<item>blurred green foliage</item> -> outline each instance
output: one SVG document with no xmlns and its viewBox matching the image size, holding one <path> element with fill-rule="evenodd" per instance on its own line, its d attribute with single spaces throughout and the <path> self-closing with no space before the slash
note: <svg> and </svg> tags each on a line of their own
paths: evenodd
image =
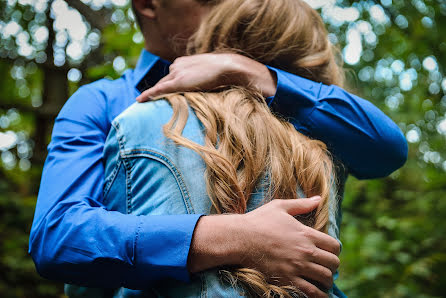
<svg viewBox="0 0 446 298">
<path fill-rule="evenodd" d="M 370 181 L 359 181 L 351 177 L 347 185 L 343 207 L 344 221 L 341 234 L 343 242 L 339 286 L 351 297 L 443 297 L 446 290 L 446 224 L 446 150 L 446 80 L 445 76 L 446 54 L 446 2 L 441 0 L 321 1 L 309 1 L 321 12 L 330 34 L 330 39 L 342 52 L 347 70 L 349 89 L 377 105 L 398 123 L 408 139 L 410 147 L 408 163 L 388 178 Z M 118 78 L 126 68 L 134 66 L 142 46 L 142 36 L 135 28 L 128 0 L 68 1 L 81 15 L 62 0 L 9 0 L 0 2 L 0 211 L 0 297 L 61 297 L 63 285 L 39 278 L 27 253 L 27 244 L 43 162 L 40 152 L 44 150 L 55 114 L 48 107 L 59 106 L 81 85 L 103 77 Z M 52 71 L 59 71 L 68 83 L 66 90 L 58 83 L 44 85 Z M 53 96 L 65 92 L 67 96 Z"/>
</svg>

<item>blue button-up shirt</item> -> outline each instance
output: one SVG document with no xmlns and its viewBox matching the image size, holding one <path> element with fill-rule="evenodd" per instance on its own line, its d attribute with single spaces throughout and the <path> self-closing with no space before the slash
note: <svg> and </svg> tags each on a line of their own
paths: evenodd
<svg viewBox="0 0 446 298">
<path fill-rule="evenodd" d="M 81 285 L 101 287 L 124 287 L 138 289 L 146 288 L 149 283 L 162 278 L 169 277 L 187 281 L 189 277 L 186 265 L 192 236 L 199 215 L 136 216 L 105 210 L 102 193 L 104 180 L 103 148 L 112 120 L 135 101 L 135 97 L 144 89 L 153 85 L 168 71 L 168 63 L 144 50 L 135 69 L 126 71 L 122 77 L 113 81 L 103 79 L 82 87 L 68 100 L 56 120 L 44 168 L 30 239 L 29 251 L 40 274 L 48 278 Z M 358 178 L 368 178 L 384 176 L 400 167 L 407 159 L 407 144 L 399 128 L 377 108 L 370 103 L 335 86 L 327 86 L 272 68 L 277 73 L 278 81 L 277 93 L 270 103 L 272 109 L 288 119 L 301 132 L 325 142 L 338 159 Z"/>
</svg>

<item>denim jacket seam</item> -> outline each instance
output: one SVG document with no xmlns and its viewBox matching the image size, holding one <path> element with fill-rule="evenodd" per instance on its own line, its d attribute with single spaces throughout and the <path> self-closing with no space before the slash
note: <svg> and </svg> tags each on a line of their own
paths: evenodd
<svg viewBox="0 0 446 298">
<path fill-rule="evenodd" d="M 131 182 L 132 178 L 132 165 L 131 160 L 124 158 L 123 161 L 124 166 L 126 170 L 126 210 L 128 214 L 132 213 L 133 211 L 132 200 L 132 186 Z"/>
<path fill-rule="evenodd" d="M 121 133 L 120 129 L 120 125 L 118 121 L 113 121 L 112 125 L 114 126 L 117 132 L 117 139 L 119 146 L 119 153 L 120 159 L 121 159 L 125 169 L 126 173 L 126 213 L 128 214 L 132 213 L 132 204 L 131 200 L 132 196 L 132 186 L 131 182 L 132 174 L 132 168 L 131 161 L 125 158 L 125 154 L 122 153 L 125 152 L 125 138 L 124 134 Z"/>
<path fill-rule="evenodd" d="M 121 155 L 125 157 L 124 160 L 128 158 L 133 158 L 141 156 L 148 157 L 158 161 L 168 168 L 174 176 L 177 183 L 181 191 L 183 198 L 184 203 L 187 210 L 189 214 L 194 214 L 195 212 L 192 204 L 190 195 L 181 173 L 172 161 L 164 154 L 160 152 L 154 150 L 142 148 L 143 149 L 138 149 L 122 150 Z"/>
<path fill-rule="evenodd" d="M 106 178 L 103 191 L 103 199 L 104 197 L 103 203 L 105 204 L 107 200 L 107 195 L 111 188 L 114 182 L 121 167 L 121 163 L 122 163 L 120 156 L 118 156 L 118 160 L 111 174 Z"/>
</svg>

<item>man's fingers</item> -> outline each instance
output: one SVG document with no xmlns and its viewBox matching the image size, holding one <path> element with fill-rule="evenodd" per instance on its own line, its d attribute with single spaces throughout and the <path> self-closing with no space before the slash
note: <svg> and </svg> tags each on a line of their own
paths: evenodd
<svg viewBox="0 0 446 298">
<path fill-rule="evenodd" d="M 307 280 L 310 280 L 315 282 L 319 287 L 319 284 L 322 288 L 327 290 L 330 289 L 333 283 L 333 274 L 331 270 L 325 267 L 315 263 L 309 263 L 307 266 L 306 270 L 305 270 L 299 274 Z"/>
<path fill-rule="evenodd" d="M 317 247 L 333 254 L 337 256 L 339 256 L 340 252 L 340 243 L 335 239 L 327 234 L 321 232 L 316 230 L 313 230 L 313 231 L 309 236 Z"/>
<path fill-rule="evenodd" d="M 309 282 L 301 278 L 295 278 L 297 279 L 293 280 L 293 284 L 297 289 L 301 291 L 310 298 L 327 298 L 328 294 L 324 292 Z"/>
<path fill-rule="evenodd" d="M 320 196 L 316 196 L 308 199 L 298 199 L 280 200 L 280 208 L 283 208 L 289 214 L 293 216 L 295 215 L 304 214 L 308 213 L 315 209 L 319 204 L 321 198 Z"/>
</svg>

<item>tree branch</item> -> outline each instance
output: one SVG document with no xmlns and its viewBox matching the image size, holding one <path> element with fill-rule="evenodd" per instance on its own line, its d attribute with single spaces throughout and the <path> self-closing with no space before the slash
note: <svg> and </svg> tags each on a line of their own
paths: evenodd
<svg viewBox="0 0 446 298">
<path fill-rule="evenodd" d="M 34 107 L 30 105 L 13 103 L 7 103 L 5 99 L 0 98 L 0 110 L 4 110 L 15 109 L 23 113 L 31 113 L 37 115 L 43 116 L 44 117 L 51 118 L 51 119 L 57 116 L 60 110 L 60 107 Z"/>
<path fill-rule="evenodd" d="M 36 64 L 38 67 L 45 68 L 52 70 L 62 70 L 67 71 L 71 69 L 71 67 L 65 64 L 66 65 L 60 66 L 56 66 L 51 62 L 47 60 L 47 61 L 43 63 L 39 63 L 37 62 L 33 59 L 29 59 L 25 57 L 21 56 L 18 57 L 14 59 L 6 57 L 0 57 L 0 62 L 4 62 L 8 63 L 13 64 L 18 61 L 23 61 L 24 63 L 28 63 L 32 62 Z"/>
<path fill-rule="evenodd" d="M 101 30 L 107 26 L 110 23 L 109 20 L 110 11 L 104 8 L 100 10 L 96 11 L 89 6 L 85 4 L 79 0 L 64 0 L 67 4 L 78 11 L 87 21 L 91 25 L 96 28 Z"/>
<path fill-rule="evenodd" d="M 3 110 L 16 109 L 20 111 L 21 112 L 36 113 L 37 109 L 37 108 L 23 104 L 11 103 L 7 103 L 6 99 L 0 98 L 0 109 Z"/>
</svg>

